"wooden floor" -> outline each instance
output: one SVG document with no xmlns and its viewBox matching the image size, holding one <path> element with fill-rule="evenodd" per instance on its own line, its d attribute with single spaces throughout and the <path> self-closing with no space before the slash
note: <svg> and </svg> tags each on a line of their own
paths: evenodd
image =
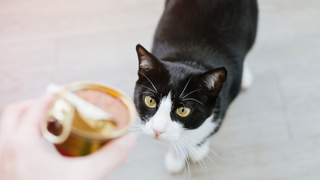
<svg viewBox="0 0 320 180">
<path fill-rule="evenodd" d="M 320 180 L 320 174 L 320 45 L 320 0 L 259 0 L 260 11 L 258 37 L 254 47 L 246 58 L 254 74 L 254 83 L 250 90 L 241 93 L 231 106 L 220 130 L 212 139 L 211 149 L 225 159 L 226 164 L 212 153 L 204 160 L 209 174 L 204 172 L 199 164 L 190 164 L 191 180 Z M 0 0 L 0 110 L 9 103 L 38 96 L 43 93 L 46 85 L 51 82 L 62 84 L 82 80 L 93 80 L 113 84 L 132 96 L 138 66 L 135 45 L 139 43 L 150 49 L 155 28 L 163 9 L 164 1 L 136 0 L 118 0 L 114 1 L 102 0 L 85 1 L 67 0 Z M 138 144 L 132 155 L 125 165 L 111 176 L 109 180 L 184 180 L 190 178 L 188 171 L 173 176 L 166 172 L 163 162 L 166 148 L 157 144 L 147 137 L 141 135 L 138 139 Z"/>
</svg>

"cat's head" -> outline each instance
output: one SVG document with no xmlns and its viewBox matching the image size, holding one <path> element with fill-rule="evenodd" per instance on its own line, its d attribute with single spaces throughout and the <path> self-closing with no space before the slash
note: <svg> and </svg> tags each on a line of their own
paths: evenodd
<svg viewBox="0 0 320 180">
<path fill-rule="evenodd" d="M 162 61 L 157 58 L 140 45 L 136 45 L 139 62 L 139 67 L 138 74 L 139 78 L 136 83 L 134 95 L 134 101 L 138 112 L 141 119 L 143 132 L 152 137 L 165 141 L 170 141 L 178 138 L 183 131 L 195 129 L 202 125 L 205 120 L 212 115 L 215 105 L 223 84 L 227 76 L 227 71 L 223 67 L 211 70 L 206 72 L 195 68 L 190 67 L 182 63 Z"/>
</svg>

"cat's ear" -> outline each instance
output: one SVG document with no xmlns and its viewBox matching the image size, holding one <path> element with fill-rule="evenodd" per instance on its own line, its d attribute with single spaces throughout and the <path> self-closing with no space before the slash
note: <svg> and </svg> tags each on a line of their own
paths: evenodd
<svg viewBox="0 0 320 180">
<path fill-rule="evenodd" d="M 158 64 L 159 64 L 159 60 L 146 50 L 144 47 L 139 44 L 136 47 L 136 49 L 139 61 L 139 71 L 143 72 L 145 71 L 149 71 L 155 68 L 157 68 Z"/>
<path fill-rule="evenodd" d="M 227 77 L 227 70 L 223 67 L 219 68 L 216 69 L 212 70 L 211 70 L 201 75 L 201 79 L 204 84 L 205 87 L 209 90 L 211 95 L 216 96 L 219 94 L 222 88 L 223 84 L 225 81 Z"/>
</svg>

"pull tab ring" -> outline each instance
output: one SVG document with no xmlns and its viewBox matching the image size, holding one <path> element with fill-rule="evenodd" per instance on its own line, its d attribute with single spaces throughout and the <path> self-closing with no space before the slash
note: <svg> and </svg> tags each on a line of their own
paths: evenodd
<svg viewBox="0 0 320 180">
<path fill-rule="evenodd" d="M 61 98 L 58 97 L 54 102 L 50 108 L 50 109 L 46 118 L 41 124 L 41 130 L 44 137 L 46 139 L 50 142 L 56 144 L 60 144 L 64 142 L 69 136 L 71 132 L 71 129 L 75 111 L 75 109 L 73 105 L 64 99 L 60 97 Z M 55 135 L 50 132 L 49 133 L 48 126 L 49 120 L 50 118 L 54 118 L 62 127 L 62 132 L 58 134 L 60 135 Z"/>
</svg>

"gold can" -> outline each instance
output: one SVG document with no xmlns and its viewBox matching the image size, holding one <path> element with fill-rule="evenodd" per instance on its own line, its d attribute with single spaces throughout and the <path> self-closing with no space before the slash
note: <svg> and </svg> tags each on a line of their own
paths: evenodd
<svg viewBox="0 0 320 180">
<path fill-rule="evenodd" d="M 56 148 L 62 155 L 69 156 L 82 156 L 87 155 L 96 151 L 110 140 L 124 135 L 128 133 L 131 126 L 134 122 L 136 118 L 136 110 L 131 98 L 120 90 L 112 86 L 94 82 L 76 82 L 63 87 L 58 93 L 57 93 L 53 102 L 50 107 L 46 117 L 41 124 L 41 132 L 45 139 L 54 144 Z M 107 118 L 98 120 L 87 114 L 84 114 L 83 108 L 77 106 L 67 98 L 70 93 L 80 95 L 86 94 L 87 96 L 89 91 L 96 94 L 100 93 L 101 97 L 95 99 L 95 101 L 100 103 L 101 107 L 108 104 L 113 113 L 109 113 L 113 116 L 117 111 L 123 118 L 125 114 L 127 118 L 117 119 Z M 104 102 L 104 94 L 110 96 L 108 97 L 110 102 Z M 113 104 L 122 104 L 124 108 L 114 109 L 118 107 Z M 98 114 L 94 110 L 93 115 Z M 116 99 L 111 101 L 110 97 Z"/>
</svg>

